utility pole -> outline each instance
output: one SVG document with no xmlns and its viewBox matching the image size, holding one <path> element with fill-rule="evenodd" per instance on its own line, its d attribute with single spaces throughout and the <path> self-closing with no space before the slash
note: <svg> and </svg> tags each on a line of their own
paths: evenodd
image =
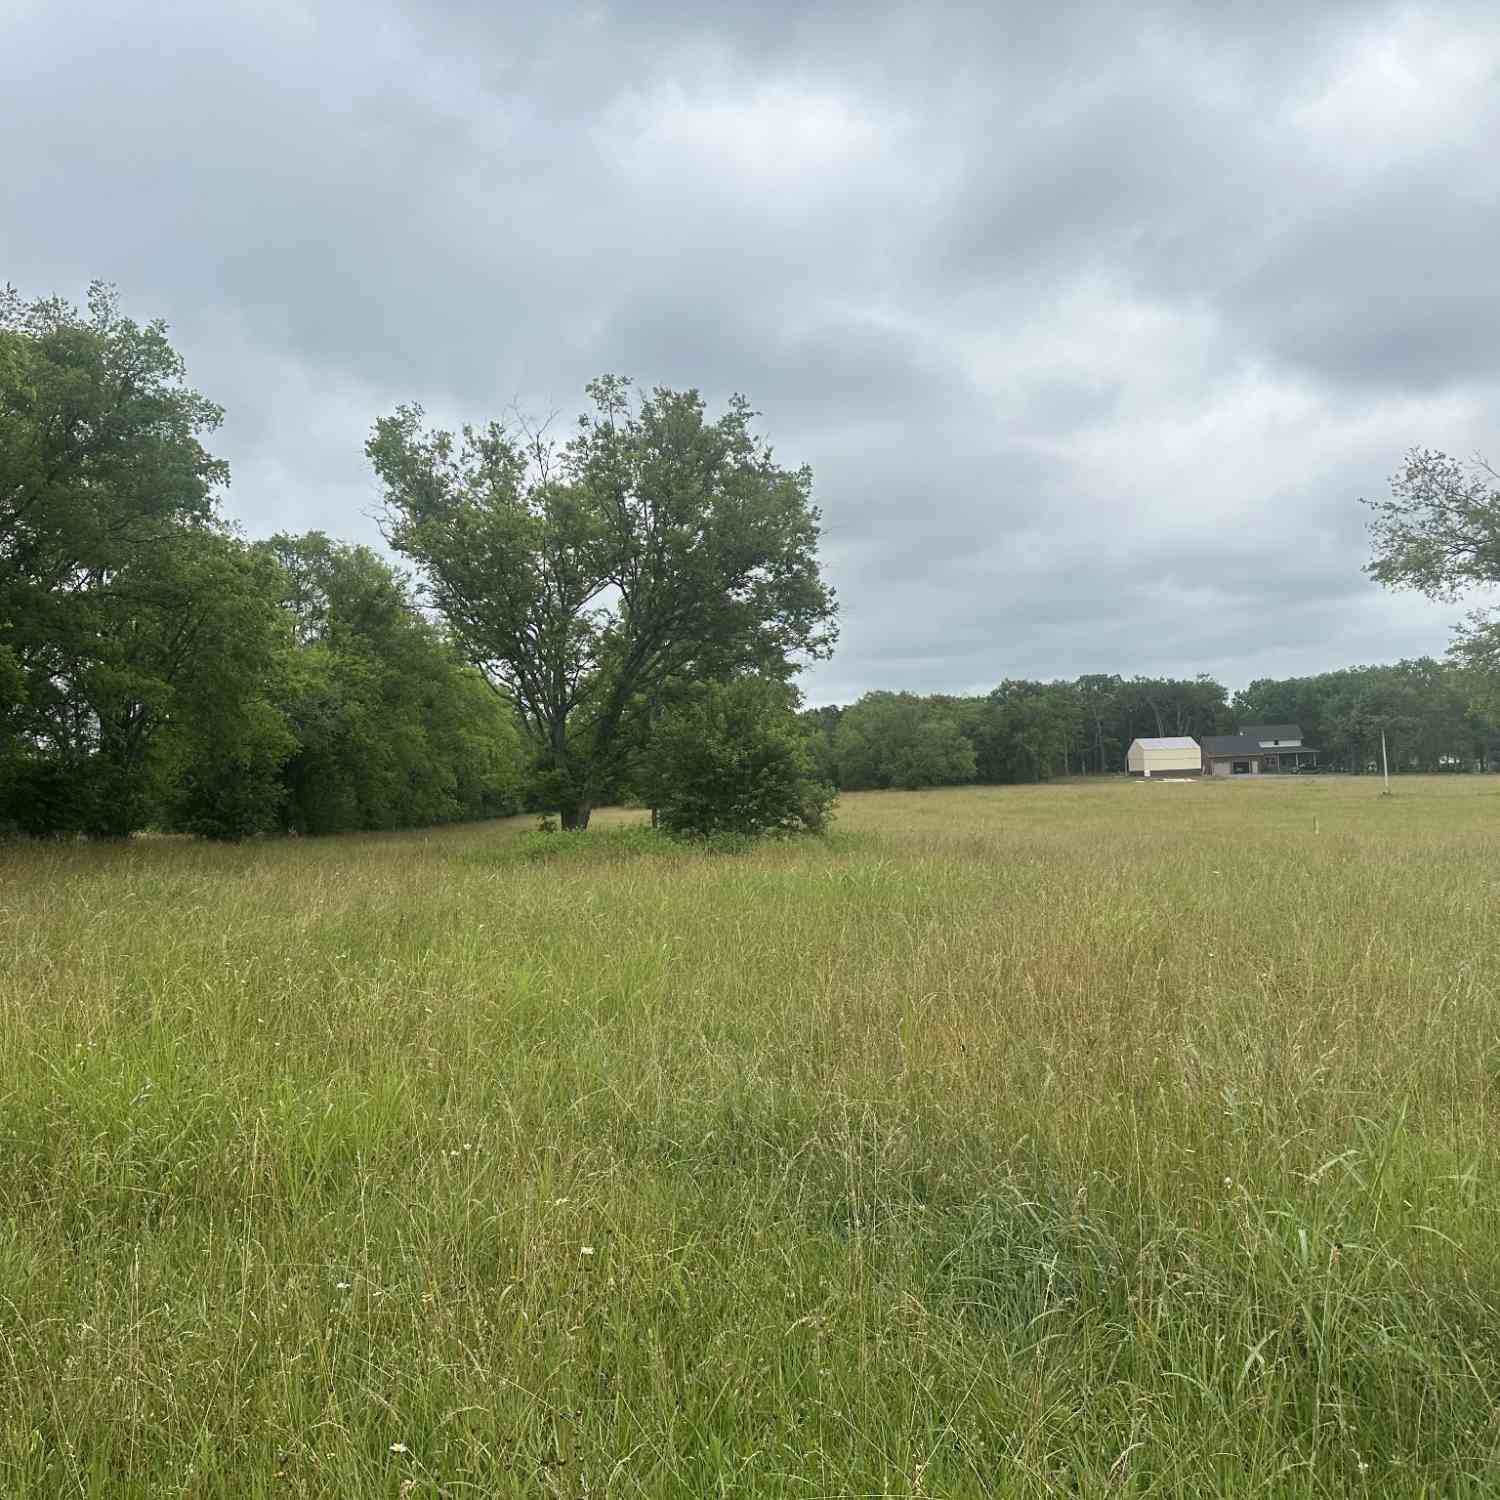
<svg viewBox="0 0 1500 1500">
<path fill-rule="evenodd" d="M 1383 726 L 1381 731 L 1382 761 L 1385 788 L 1383 795 L 1387 796 L 1391 795 L 1389 783 L 1389 772 L 1385 731 Z"/>
</svg>

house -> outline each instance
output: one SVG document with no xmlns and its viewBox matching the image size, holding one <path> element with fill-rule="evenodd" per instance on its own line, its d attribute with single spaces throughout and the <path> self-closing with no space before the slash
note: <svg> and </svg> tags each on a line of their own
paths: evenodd
<svg viewBox="0 0 1500 1500">
<path fill-rule="evenodd" d="M 1202 774 L 1217 776 L 1246 775 L 1252 776 L 1297 771 L 1316 765 L 1317 750 L 1303 745 L 1300 726 L 1293 724 L 1246 724 L 1233 735 L 1205 736 L 1202 742 Z"/>
<path fill-rule="evenodd" d="M 1190 737 L 1163 737 L 1159 738 L 1139 738 L 1133 741 L 1127 753 L 1127 768 L 1131 774 L 1149 778 L 1153 775 L 1194 776 L 1202 773 L 1204 761 L 1198 742 Z"/>
<path fill-rule="evenodd" d="M 1297 770 L 1316 764 L 1317 750 L 1304 745 L 1301 727 L 1295 723 L 1285 724 L 1249 724 L 1240 726 L 1238 733 L 1258 739 L 1263 755 L 1263 769 L 1273 771 Z"/>
</svg>

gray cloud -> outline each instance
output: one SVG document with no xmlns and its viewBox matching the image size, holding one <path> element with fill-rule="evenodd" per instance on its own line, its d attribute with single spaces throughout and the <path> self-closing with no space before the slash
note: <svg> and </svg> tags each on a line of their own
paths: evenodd
<svg viewBox="0 0 1500 1500">
<path fill-rule="evenodd" d="M 1229 680 L 1442 650 L 1452 610 L 1382 593 L 1366 580 L 1360 494 L 1376 495 L 1409 444 L 1490 449 L 1500 383 L 1500 25 L 1488 5 L 1270 4 L 1231 11 L 1194 4 L 707 7 L 670 0 L 539 8 L 528 18 L 485 3 L 281 3 L 178 8 L 89 0 L 61 14 L 15 0 L 0 21 L 0 273 L 26 291 L 78 293 L 92 275 L 118 281 L 132 312 L 168 317 L 197 384 L 229 409 L 220 447 L 234 467 L 231 507 L 252 532 L 307 525 L 374 541 L 363 439 L 375 415 L 414 398 L 445 420 L 578 409 L 584 380 L 604 369 L 753 399 L 784 461 L 812 464 L 827 525 L 826 558 L 845 607 L 841 654 L 808 678 L 815 698 L 847 698 L 875 685 L 951 691 L 1083 670 L 1214 672 Z"/>
</svg>

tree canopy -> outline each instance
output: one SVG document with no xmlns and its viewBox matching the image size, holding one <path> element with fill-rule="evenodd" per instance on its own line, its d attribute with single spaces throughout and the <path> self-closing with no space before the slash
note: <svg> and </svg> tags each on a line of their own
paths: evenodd
<svg viewBox="0 0 1500 1500">
<path fill-rule="evenodd" d="M 1472 587 L 1500 582 L 1500 474 L 1481 459 L 1464 462 L 1438 451 L 1414 447 L 1390 482 L 1391 498 L 1367 503 L 1373 514 L 1369 527 L 1374 554 L 1365 571 L 1387 587 L 1415 589 L 1437 600 L 1451 600 Z"/>
<path fill-rule="evenodd" d="M 907 789 L 1121 771 L 1136 736 L 1221 734 L 1249 722 L 1297 722 L 1325 768 L 1369 770 L 1384 737 L 1394 770 L 1491 768 L 1500 754 L 1500 618 L 1481 609 L 1460 626 L 1447 661 L 1426 658 L 1251 683 L 1231 699 L 1217 680 L 1089 673 L 1067 682 L 1010 678 L 970 697 L 877 691 L 795 716 L 797 668 L 832 651 L 837 611 L 818 559 L 820 523 L 808 470 L 781 466 L 742 397 L 711 416 L 700 394 L 603 377 L 586 387 L 592 405 L 563 441 L 523 424 L 430 430 L 418 405 L 377 420 L 365 449 L 384 488 L 386 537 L 419 571 L 416 583 L 375 551 L 312 533 L 248 542 L 220 513 L 229 470 L 206 446 L 222 412 L 194 389 L 162 323 L 128 319 L 111 288 L 92 286 L 85 307 L 0 293 L 0 831 L 117 837 L 145 827 L 235 838 L 267 830 L 314 833 L 391 828 L 548 807 L 579 829 L 602 798 L 643 793 L 675 832 L 817 826 L 828 805 L 822 786 Z M 1371 577 L 1443 600 L 1500 582 L 1500 475 L 1483 463 L 1414 448 L 1371 515 Z"/>
<path fill-rule="evenodd" d="M 1353 667 L 1301 678 L 1256 680 L 1230 698 L 1223 685 L 1209 678 L 1159 679 L 1092 673 L 1070 681 L 1007 680 L 982 697 L 875 692 L 846 707 L 827 705 L 801 715 L 817 765 L 841 790 L 1046 781 L 1063 774 L 1123 772 L 1128 745 L 1138 736 L 1227 734 L 1243 723 L 1297 722 L 1323 768 L 1362 773 L 1378 758 L 1381 731 L 1387 735 L 1393 769 L 1434 771 L 1493 766 L 1500 749 L 1500 713 L 1484 694 L 1500 677 L 1499 652 L 1494 663 L 1478 666 L 1466 658 L 1448 664 L 1424 657 L 1388 665 Z"/>
<path fill-rule="evenodd" d="M 1500 473 L 1479 457 L 1465 463 L 1439 451 L 1415 447 L 1408 452 L 1402 469 L 1391 479 L 1391 498 L 1369 504 L 1373 514 L 1369 527 L 1374 554 L 1365 571 L 1390 588 L 1416 590 L 1435 600 L 1454 601 L 1468 591 L 1500 584 Z M 1465 673 L 1475 708 L 1491 716 L 1500 714 L 1500 611 L 1482 608 L 1473 611 L 1457 625 L 1449 656 Z"/>
<path fill-rule="evenodd" d="M 12 288 L 0 295 L 0 639 L 11 806 L 24 827 L 115 835 L 127 832 L 170 802 L 185 766 L 208 743 L 275 742 L 280 731 L 261 701 L 276 629 L 263 575 L 217 519 L 216 502 L 228 470 L 200 441 L 220 423 L 220 409 L 186 385 L 184 367 L 159 322 L 142 327 L 123 315 L 111 289 L 95 284 L 83 313 L 57 298 L 25 303 Z"/>
<path fill-rule="evenodd" d="M 910 693 L 870 692 L 840 714 L 831 737 L 831 763 L 840 786 L 847 789 L 896 788 L 911 790 L 972 781 L 976 775 L 973 742 L 962 733 L 958 712 L 944 712 L 940 704 Z"/>
<path fill-rule="evenodd" d="M 260 546 L 277 565 L 294 644 L 280 702 L 296 737 L 296 747 L 284 765 L 284 826 L 307 834 L 428 824 L 514 811 L 524 795 L 525 756 L 512 712 L 415 605 L 405 578 L 367 547 L 343 544 L 315 532 L 300 536 L 278 535 Z"/>
<path fill-rule="evenodd" d="M 698 392 L 658 388 L 639 396 L 624 378 L 604 377 L 587 387 L 593 406 L 566 443 L 495 423 L 454 433 L 424 429 L 422 408 L 408 405 L 378 422 L 366 449 L 384 486 L 386 536 L 393 547 L 414 561 L 460 649 L 513 702 L 531 737 L 550 797 L 568 828 L 586 828 L 592 808 L 623 776 L 631 747 L 625 727 L 634 709 L 676 678 L 723 679 L 744 671 L 786 679 L 802 660 L 828 655 L 834 641 L 834 600 L 816 560 L 820 515 L 811 502 L 811 473 L 783 468 L 751 426 L 754 414 L 741 397 L 712 421 Z"/>
<path fill-rule="evenodd" d="M 517 809 L 525 763 L 512 714 L 415 607 L 400 576 L 372 553 L 314 536 L 248 544 L 222 519 L 217 505 L 229 471 L 203 444 L 220 420 L 219 408 L 193 390 L 161 322 L 140 326 L 123 315 L 112 290 L 95 285 L 82 312 L 57 298 L 26 302 L 10 289 L 0 296 L 0 831 L 118 837 L 148 826 L 232 838 L 278 827 L 311 831 L 387 827 Z"/>
</svg>

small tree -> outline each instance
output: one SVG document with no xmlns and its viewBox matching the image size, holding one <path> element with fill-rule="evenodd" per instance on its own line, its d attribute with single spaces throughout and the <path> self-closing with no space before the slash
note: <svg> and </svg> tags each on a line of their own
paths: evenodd
<svg viewBox="0 0 1500 1500">
<path fill-rule="evenodd" d="M 657 809 L 659 826 L 674 838 L 699 838 L 727 832 L 753 836 L 824 830 L 835 795 L 832 787 L 816 778 L 810 746 L 784 685 L 752 676 L 709 687 L 667 712 L 657 724 L 638 771 L 637 783 L 646 800 Z"/>
</svg>

